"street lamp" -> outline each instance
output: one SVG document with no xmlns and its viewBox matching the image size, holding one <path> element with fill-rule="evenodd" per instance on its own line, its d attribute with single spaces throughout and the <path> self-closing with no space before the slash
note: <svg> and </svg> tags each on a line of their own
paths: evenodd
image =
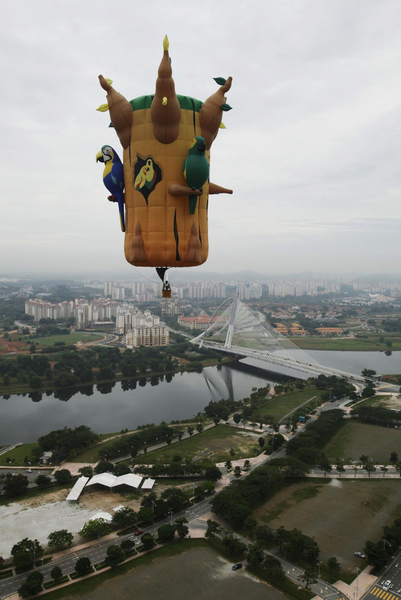
<svg viewBox="0 0 401 600">
<path fill-rule="evenodd" d="M 170 524 L 172 527 L 172 518 L 173 512 L 171 509 L 168 514 L 170 515 Z"/>
<path fill-rule="evenodd" d="M 322 563 L 322 561 L 318 561 L 317 563 L 318 567 L 318 576 L 320 579 L 320 567 Z"/>
</svg>

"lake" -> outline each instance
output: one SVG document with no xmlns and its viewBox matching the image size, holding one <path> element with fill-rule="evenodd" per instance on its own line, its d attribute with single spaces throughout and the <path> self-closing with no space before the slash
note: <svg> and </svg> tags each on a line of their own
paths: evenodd
<svg viewBox="0 0 401 600">
<path fill-rule="evenodd" d="M 89 426 L 98 433 L 112 433 L 150 423 L 158 424 L 162 421 L 181 420 L 194 417 L 212 400 L 218 400 L 222 398 L 241 399 L 250 395 L 253 387 L 262 387 L 271 382 L 271 373 L 256 370 L 242 362 L 205 368 L 202 373 L 182 373 L 107 384 L 91 385 L 76 389 L 18 395 L 0 397 L 0 445 L 21 442 L 32 442 L 52 430 L 84 424 Z M 322 364 L 355 374 L 366 368 L 374 369 L 379 374 L 401 373 L 401 352 L 393 352 L 390 357 L 381 352 L 308 351 L 309 355 Z"/>
<path fill-rule="evenodd" d="M 0 397 L 0 445 L 22 442 L 32 442 L 52 430 L 86 424 L 99 433 L 119 432 L 123 429 L 134 429 L 139 425 L 153 423 L 158 424 L 162 421 L 181 420 L 194 417 L 212 400 L 218 400 L 222 398 L 241 399 L 250 395 L 253 387 L 263 387 L 270 382 L 267 374 L 232 363 L 231 364 L 205 368 L 202 373 L 179 373 L 158 377 L 145 378 L 109 384 L 90 385 L 79 389 L 57 390 L 53 392 L 35 392 L 31 394 L 18 394 Z"/>
</svg>

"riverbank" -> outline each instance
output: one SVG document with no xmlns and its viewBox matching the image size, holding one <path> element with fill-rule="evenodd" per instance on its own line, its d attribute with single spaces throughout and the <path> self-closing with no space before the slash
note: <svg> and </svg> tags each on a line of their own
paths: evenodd
<svg viewBox="0 0 401 600">
<path fill-rule="evenodd" d="M 363 352 L 372 351 L 388 352 L 401 350 L 401 336 L 397 334 L 387 333 L 379 334 L 354 337 L 344 337 L 332 338 L 312 336 L 298 337 L 288 338 L 301 349 L 308 350 L 335 351 L 359 351 Z M 392 343 L 390 347 L 385 343 L 388 341 Z"/>
<path fill-rule="evenodd" d="M 0 396 L 7 396 L 17 394 L 21 394 L 49 392 L 73 390 L 75 389 L 78 391 L 84 387 L 100 384 L 108 384 L 126 381 L 130 381 L 134 380 L 139 381 L 153 377 L 158 377 L 171 375 L 179 373 L 199 372 L 199 368 L 195 366 L 191 367 L 191 363 L 180 364 L 176 369 L 165 371 L 150 371 L 145 374 L 132 377 L 124 377 L 120 372 L 115 378 L 98 380 L 86 383 L 81 382 L 75 385 L 56 388 L 51 384 L 39 386 L 41 388 L 34 388 L 28 384 L 12 383 L 6 386 L 0 382 Z M 205 359 L 202 363 L 202 368 L 213 366 L 224 365 L 231 363 L 237 362 L 238 358 L 230 356 L 226 357 L 223 356 L 221 360 L 210 358 Z"/>
</svg>

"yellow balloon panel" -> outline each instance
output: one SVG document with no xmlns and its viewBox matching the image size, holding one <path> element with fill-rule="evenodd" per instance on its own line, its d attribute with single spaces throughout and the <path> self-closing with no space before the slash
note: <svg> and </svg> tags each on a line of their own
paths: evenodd
<svg viewBox="0 0 401 600">
<path fill-rule="evenodd" d="M 174 196 L 169 193 L 170 185 L 188 186 L 183 173 L 183 166 L 193 139 L 201 134 L 198 111 L 182 109 L 178 137 L 174 142 L 166 144 L 159 142 L 154 135 L 150 108 L 133 111 L 130 145 L 124 152 L 125 205 L 126 209 L 125 253 L 126 260 L 135 266 L 152 266 L 187 267 L 200 265 L 208 259 L 208 227 L 207 214 L 209 187 L 208 180 L 203 186 L 203 194 L 198 197 L 194 214 L 190 214 L 188 196 Z M 206 160 L 210 162 L 210 150 L 205 152 Z"/>
</svg>

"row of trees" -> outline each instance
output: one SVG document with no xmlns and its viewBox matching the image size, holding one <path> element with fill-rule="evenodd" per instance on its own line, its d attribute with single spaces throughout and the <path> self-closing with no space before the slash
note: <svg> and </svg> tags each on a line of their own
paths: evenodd
<svg viewBox="0 0 401 600">
<path fill-rule="evenodd" d="M 207 349 L 198 349 L 195 354 L 191 345 L 187 342 L 164 348 L 139 348 L 134 352 L 129 349 L 122 352 L 117 347 L 99 347 L 80 351 L 61 342 L 57 342 L 50 352 L 58 355 L 51 358 L 56 361 L 52 370 L 48 358 L 44 355 L 18 355 L 17 357 L 0 359 L 0 374 L 5 385 L 9 385 L 13 381 L 20 383 L 27 383 L 38 390 L 44 384 L 52 384 L 56 388 L 63 388 L 83 384 L 88 384 L 94 381 L 115 380 L 118 372 L 125 378 L 133 378 L 151 372 L 162 373 L 172 371 L 177 367 L 175 357 L 181 356 L 194 365 L 204 358 L 216 358 L 221 361 L 220 354 Z M 69 329 L 59 330 L 56 325 L 44 325 L 37 330 L 41 336 L 56 333 L 65 333 L 68 342 Z M 33 343 L 31 354 L 36 353 L 36 347 Z M 48 353 L 50 349 L 44 348 L 42 353 Z"/>
<path fill-rule="evenodd" d="M 214 497 L 212 504 L 213 512 L 226 519 L 228 523 L 233 526 L 241 526 L 251 514 L 253 509 L 274 495 L 281 487 L 285 478 L 304 474 L 309 471 L 305 464 L 293 457 L 283 457 L 283 458 L 272 460 L 266 465 L 259 467 L 254 470 L 244 479 L 235 482 Z"/>
<path fill-rule="evenodd" d="M 322 453 L 321 449 L 336 432 L 341 425 L 343 418 L 343 411 L 339 409 L 335 409 L 329 411 L 323 412 L 317 420 L 309 425 L 306 429 L 295 438 L 291 439 L 287 444 L 287 454 L 297 458 L 307 464 L 319 464 L 322 458 Z"/>
<path fill-rule="evenodd" d="M 351 412 L 351 416 L 363 422 L 378 425 L 386 426 L 388 425 L 393 426 L 395 422 L 399 422 L 401 419 L 401 413 L 395 412 L 380 406 L 370 406 L 357 405 Z"/>
</svg>

